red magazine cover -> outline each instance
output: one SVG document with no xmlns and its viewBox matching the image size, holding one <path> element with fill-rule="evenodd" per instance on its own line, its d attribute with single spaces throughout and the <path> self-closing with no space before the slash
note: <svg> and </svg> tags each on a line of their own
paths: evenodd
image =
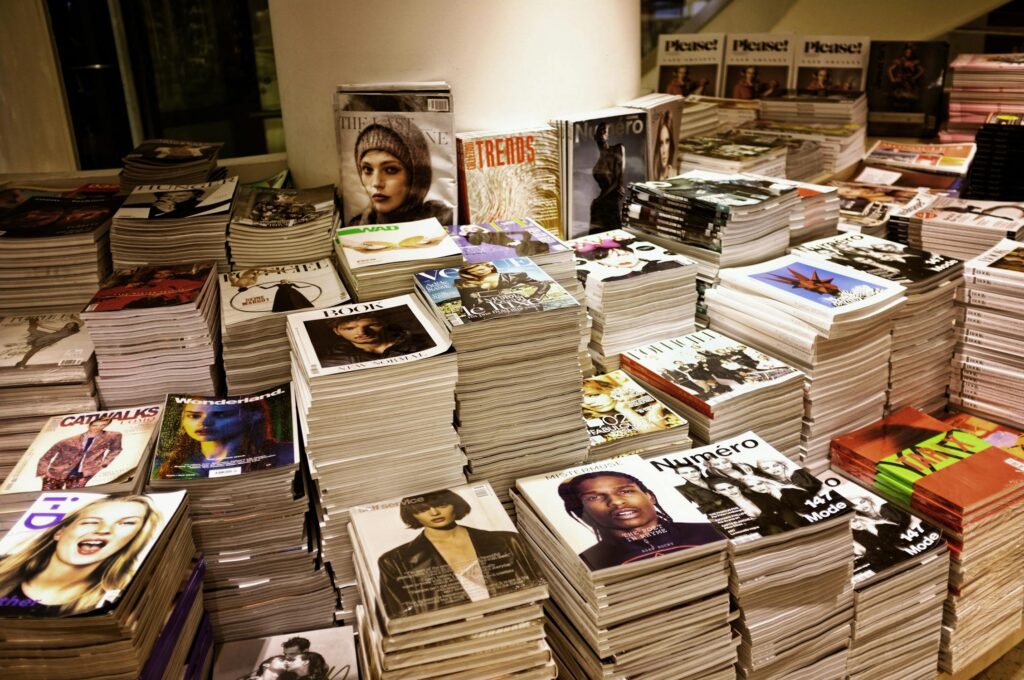
<svg viewBox="0 0 1024 680">
<path fill-rule="evenodd" d="M 211 262 L 184 265 L 152 267 L 148 266 L 114 272 L 105 282 L 86 307 L 84 312 L 97 312 L 177 306 L 196 303 L 204 286 L 210 278 L 215 266 Z"/>
</svg>

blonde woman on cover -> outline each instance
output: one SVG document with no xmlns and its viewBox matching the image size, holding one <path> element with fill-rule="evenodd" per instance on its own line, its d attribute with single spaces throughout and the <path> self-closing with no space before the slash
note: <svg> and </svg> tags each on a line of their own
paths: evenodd
<svg viewBox="0 0 1024 680">
<path fill-rule="evenodd" d="M 137 570 L 139 555 L 153 539 L 162 517 L 149 498 L 138 495 L 98 499 L 64 516 L 61 521 L 37 534 L 17 551 L 0 559 L 0 612 L 10 615 L 20 613 L 50 616 L 60 616 L 90 612 L 117 598 L 130 583 Z"/>
<path fill-rule="evenodd" d="M 646 412 L 640 415 L 629 403 L 639 394 L 629 387 L 628 383 L 617 379 L 611 375 L 603 375 L 583 380 L 583 406 L 586 417 L 602 417 L 606 415 L 619 414 L 639 433 L 658 431 L 680 423 L 678 418 L 674 413 L 667 411 L 661 403 L 653 400 Z"/>
</svg>

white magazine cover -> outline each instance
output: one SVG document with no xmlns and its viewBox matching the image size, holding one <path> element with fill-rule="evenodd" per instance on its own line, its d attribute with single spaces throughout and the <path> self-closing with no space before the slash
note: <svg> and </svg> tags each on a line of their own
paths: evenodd
<svg viewBox="0 0 1024 680">
<path fill-rule="evenodd" d="M 644 240 L 629 232 L 622 230 L 613 230 L 580 237 L 567 242 L 575 251 L 577 278 L 586 285 L 592 281 L 612 281 L 635 277 L 656 272 L 680 269 L 691 266 L 696 274 L 696 262 L 684 256 L 672 253 L 657 245 Z"/>
<path fill-rule="evenodd" d="M 959 260 L 866 234 L 846 232 L 818 240 L 805 242 L 793 249 L 793 252 L 804 252 L 889 280 L 904 284 L 911 284 L 929 280 L 946 278 L 961 265 Z"/>
<path fill-rule="evenodd" d="M 222 323 L 227 327 L 274 314 L 283 314 L 312 309 L 320 309 L 344 303 L 350 299 L 330 259 L 326 259 L 304 264 L 257 267 L 221 274 L 219 278 Z"/>
<path fill-rule="evenodd" d="M 753 432 L 749 431 L 730 439 L 673 454 L 651 456 L 646 463 L 662 480 L 698 506 L 704 515 L 734 542 L 747 542 L 758 538 L 797 530 L 852 513 L 851 503 L 804 468 L 787 458 Z"/>
<path fill-rule="evenodd" d="M 434 259 L 462 255 L 458 244 L 452 239 L 447 230 L 436 218 L 431 218 L 405 223 L 346 226 L 338 228 L 335 239 L 349 268 L 353 270 L 376 265 Z"/>
<path fill-rule="evenodd" d="M 340 175 L 339 189 L 343 202 L 343 224 L 347 226 L 405 222 L 435 217 L 445 226 L 455 223 L 458 200 L 457 158 L 453 119 L 453 99 L 447 83 L 395 84 L 342 85 L 337 88 L 334 103 L 335 125 Z"/>
<path fill-rule="evenodd" d="M 114 220 L 129 219 L 156 220 L 197 218 L 223 215 L 226 222 L 231 211 L 233 198 L 238 184 L 238 177 L 234 177 L 223 180 L 189 185 L 149 185 L 139 186 L 134 189 L 114 216 Z"/>
<path fill-rule="evenodd" d="M 964 265 L 965 275 L 976 282 L 999 284 L 1011 286 L 1024 286 L 1024 242 L 1010 239 L 1003 239 L 1002 241 Z"/>
<path fill-rule="evenodd" d="M 0 617 L 50 618 L 101 613 L 112 608 L 130 585 L 136 573 L 185 499 L 186 492 L 180 492 L 125 496 L 85 493 L 42 493 L 32 506 L 0 540 L 0 586 L 5 590 L 0 600 Z M 29 556 L 45 551 L 65 556 L 80 568 L 51 576 L 71 593 L 79 593 L 61 604 L 45 604 L 30 596 L 33 577 L 45 578 L 52 565 L 58 567 L 57 560 L 49 560 L 45 566 L 33 568 Z M 59 596 L 55 588 L 50 588 L 50 596 Z"/>
<path fill-rule="evenodd" d="M 905 290 L 902 285 L 803 253 L 795 253 L 750 266 L 723 269 L 719 273 L 720 280 L 741 291 L 764 297 L 801 310 L 815 317 L 832 320 L 867 310 L 881 307 L 902 296 Z"/>
<path fill-rule="evenodd" d="M 528 549 L 489 483 L 482 483 L 428 491 L 352 508 L 350 512 L 351 525 L 372 580 L 372 588 L 389 620 L 438 611 L 542 586 L 543 578 Z M 477 563 L 456 571 L 434 544 L 439 540 L 452 541 L 452 549 L 461 546 L 476 554 Z"/>
<path fill-rule="evenodd" d="M 691 549 L 723 545 L 724 538 L 700 512 L 696 505 L 687 500 L 637 455 L 628 455 L 517 480 L 516 487 L 542 520 L 570 551 L 577 554 L 590 571 L 598 571 Z"/>
<path fill-rule="evenodd" d="M 827 470 L 816 476 L 828 487 L 848 500 L 855 512 L 851 520 L 855 553 L 853 583 L 855 587 L 870 582 L 874 576 L 902 564 L 925 561 L 939 554 L 945 554 L 945 544 L 940 530 L 872 492 L 863 486 L 831 471 Z"/>
<path fill-rule="evenodd" d="M 452 345 L 449 334 L 417 296 L 407 294 L 377 301 L 344 305 L 327 309 L 293 314 L 288 317 L 289 333 L 296 355 L 307 376 L 314 377 L 379 367 L 414 361 L 442 354 Z"/>
<path fill-rule="evenodd" d="M 719 96 L 720 71 L 723 63 L 726 38 L 725 33 L 703 33 L 699 34 L 659 34 L 658 45 L 658 92 L 683 96 L 699 95 L 714 97 Z"/>
<path fill-rule="evenodd" d="M 755 33 L 751 34 L 729 34 L 726 40 L 725 63 L 721 77 L 722 81 L 719 87 L 720 96 L 733 99 L 750 100 L 781 96 L 787 93 L 795 50 L 795 38 L 792 34 Z"/>
<path fill-rule="evenodd" d="M 0 368 L 17 368 L 43 366 L 70 366 L 79 365 L 89 360 L 94 351 L 93 343 L 78 314 L 49 314 L 44 315 L 0 317 Z"/>
<path fill-rule="evenodd" d="M 349 626 L 336 626 L 322 629 L 281 634 L 267 637 L 227 642 L 220 646 L 212 669 L 212 680 L 235 680 L 255 678 L 311 678 L 319 680 L 357 680 L 359 676 L 353 628 Z"/>
<path fill-rule="evenodd" d="M 1021 238 L 1024 234 L 1024 216 L 1021 204 L 996 201 L 986 201 L 938 196 L 924 207 L 912 212 L 911 221 L 920 221 L 929 225 L 938 225 L 958 230 L 963 227 L 968 227 L 971 232 L 981 231 L 1007 238 Z M 906 215 L 911 208 L 911 204 L 907 204 L 898 214 Z"/>
<path fill-rule="evenodd" d="M 799 36 L 796 41 L 795 61 L 790 89 L 799 93 L 821 96 L 836 94 L 855 94 L 864 92 L 870 49 L 870 36 L 858 36 L 816 35 L 812 36 Z"/>
<path fill-rule="evenodd" d="M 49 419 L 0 487 L 0 494 L 36 491 L 61 491 L 95 486 L 132 479 L 149 452 L 154 432 L 160 420 L 161 405 L 143 406 L 56 416 Z"/>
<path fill-rule="evenodd" d="M 713 418 L 716 407 L 743 394 L 794 380 L 802 380 L 803 374 L 793 367 L 714 330 L 706 329 L 675 338 L 646 345 L 621 354 L 622 367 L 633 375 L 680 400 L 701 413 Z"/>
</svg>

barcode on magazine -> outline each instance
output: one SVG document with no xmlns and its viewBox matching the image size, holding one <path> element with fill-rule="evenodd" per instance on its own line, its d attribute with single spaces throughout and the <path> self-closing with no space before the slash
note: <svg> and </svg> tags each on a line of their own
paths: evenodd
<svg viewBox="0 0 1024 680">
<path fill-rule="evenodd" d="M 241 474 L 241 467 L 230 467 L 232 468 L 213 469 L 209 470 L 208 478 L 215 478 L 231 476 L 236 476 Z"/>
<path fill-rule="evenodd" d="M 473 490 L 477 498 L 485 498 L 490 496 L 491 494 L 489 487 L 482 485 L 477 486 L 473 486 Z"/>
<path fill-rule="evenodd" d="M 448 99 L 442 98 L 427 98 L 427 107 L 429 112 L 449 112 L 450 108 Z"/>
<path fill-rule="evenodd" d="M 81 365 L 84 361 L 84 351 L 80 349 L 70 350 L 59 360 L 58 365 L 60 367 Z"/>
</svg>

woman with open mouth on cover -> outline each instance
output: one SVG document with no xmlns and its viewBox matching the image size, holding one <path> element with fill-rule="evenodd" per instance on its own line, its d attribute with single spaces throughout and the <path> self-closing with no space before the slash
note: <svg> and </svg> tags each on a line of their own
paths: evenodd
<svg viewBox="0 0 1024 680">
<path fill-rule="evenodd" d="M 137 559 L 141 551 L 150 543 L 161 520 L 161 514 L 145 496 L 134 495 L 99 499 L 68 514 L 57 523 L 40 532 L 17 551 L 0 559 L 0 611 L 6 615 L 59 616 L 86 613 L 113 602 L 129 584 L 137 569 Z"/>
</svg>

